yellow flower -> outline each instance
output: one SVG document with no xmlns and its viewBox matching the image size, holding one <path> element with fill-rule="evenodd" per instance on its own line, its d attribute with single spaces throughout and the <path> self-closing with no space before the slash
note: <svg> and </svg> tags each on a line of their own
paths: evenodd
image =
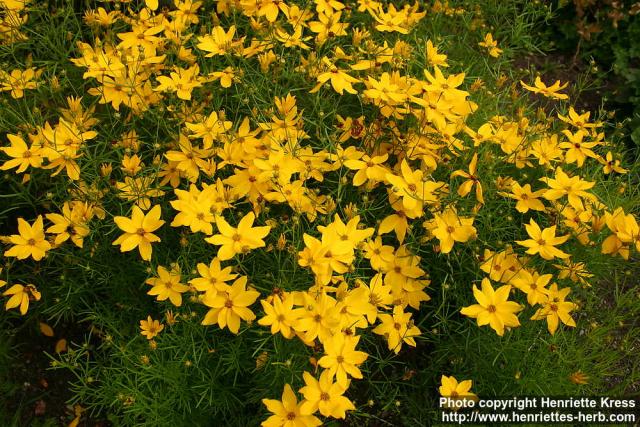
<svg viewBox="0 0 640 427">
<path fill-rule="evenodd" d="M 343 396 L 348 387 L 332 381 L 332 375 L 326 370 L 321 373 L 319 381 L 306 371 L 302 374 L 306 385 L 299 390 L 305 399 L 300 408 L 310 413 L 314 413 L 319 410 L 322 416 L 345 419 L 347 410 L 355 410 L 355 406 L 347 397 Z"/>
<path fill-rule="evenodd" d="M 338 288 L 336 292 L 336 296 L 338 300 L 336 307 L 339 312 L 339 328 L 344 331 L 346 330 L 353 331 L 357 328 L 367 328 L 369 324 L 374 322 L 377 315 L 377 307 L 371 303 L 369 299 L 370 292 L 366 286 L 362 286 L 350 289 L 347 283 L 343 281 Z"/>
<path fill-rule="evenodd" d="M 180 284 L 181 276 L 180 271 L 177 266 L 168 271 L 165 267 L 159 266 L 157 271 L 158 277 L 149 278 L 145 282 L 153 287 L 146 293 L 149 295 L 156 295 L 158 301 L 162 301 L 169 299 L 174 306 L 181 306 L 182 302 L 182 298 L 181 294 L 189 290 L 189 287 L 181 283 Z"/>
<path fill-rule="evenodd" d="M 260 17 L 264 16 L 268 22 L 272 23 L 276 21 L 281 9 L 286 15 L 289 6 L 285 2 L 277 0 L 261 0 L 256 7 L 256 15 Z"/>
<path fill-rule="evenodd" d="M 36 261 L 41 260 L 45 255 L 47 251 L 51 249 L 51 244 L 46 240 L 44 230 L 43 221 L 43 217 L 39 215 L 33 225 L 29 225 L 24 219 L 18 217 L 18 228 L 19 234 L 9 236 L 9 241 L 14 245 L 3 254 L 7 257 L 16 257 L 21 260 L 31 257 Z"/>
<path fill-rule="evenodd" d="M 443 187 L 442 183 L 432 181 L 426 178 L 422 170 L 413 171 L 404 158 L 401 163 L 401 177 L 391 173 L 386 173 L 386 179 L 393 187 L 393 191 L 402 198 L 402 205 L 406 210 L 411 210 L 417 207 L 422 207 L 422 203 L 433 203 L 437 201 L 435 192 Z"/>
<path fill-rule="evenodd" d="M 315 298 L 308 291 L 303 294 L 304 305 L 302 313 L 295 327 L 296 332 L 305 332 L 298 336 L 306 343 L 312 343 L 317 337 L 322 342 L 326 342 L 336 333 L 339 324 L 338 317 L 338 312 L 335 299 L 323 292 L 322 292 Z"/>
<path fill-rule="evenodd" d="M 556 225 L 542 230 L 536 222 L 532 219 L 530 219 L 530 223 L 525 225 L 526 230 L 531 239 L 515 242 L 529 249 L 525 252 L 531 255 L 540 254 L 541 257 L 547 260 L 551 260 L 555 257 L 562 258 L 568 258 L 570 255 L 554 247 L 568 241 L 569 235 L 555 237 Z"/>
<path fill-rule="evenodd" d="M 526 84 L 522 81 L 520 81 L 521 85 L 526 89 L 534 93 L 539 93 L 549 98 L 557 99 L 561 100 L 568 99 L 568 95 L 559 93 L 558 92 L 568 86 L 568 82 L 561 86 L 559 79 L 551 86 L 547 87 L 541 80 L 540 76 L 537 76 L 534 82 L 535 87 L 530 86 Z"/>
<path fill-rule="evenodd" d="M 396 211 L 396 213 L 390 215 L 384 218 L 380 223 L 378 231 L 380 235 L 388 233 L 394 231 L 399 242 L 401 245 L 403 243 L 406 236 L 407 230 L 409 226 L 407 218 L 408 216 L 404 210 L 401 209 Z M 420 216 L 421 212 L 417 215 Z"/>
<path fill-rule="evenodd" d="M 165 221 L 160 219 L 161 213 L 160 205 L 156 205 L 145 215 L 143 211 L 137 206 L 133 206 L 132 214 L 131 218 L 120 216 L 114 217 L 114 221 L 119 228 L 125 232 L 112 243 L 114 245 L 120 245 L 121 252 L 125 252 L 130 251 L 138 247 L 142 259 L 147 261 L 151 259 L 152 249 L 151 243 L 162 241 L 153 232 L 162 226 Z"/>
<path fill-rule="evenodd" d="M 150 315 L 146 320 L 140 320 L 141 334 L 149 340 L 153 339 L 156 336 L 164 329 L 164 325 L 157 320 L 153 320 Z"/>
<path fill-rule="evenodd" d="M 312 38 L 310 37 L 303 37 L 303 25 L 296 25 L 293 34 L 289 34 L 281 28 L 276 28 L 275 38 L 285 47 L 298 47 L 304 50 L 311 49 L 304 42 Z M 270 52 L 275 60 L 275 55 L 272 50 Z"/>
<path fill-rule="evenodd" d="M 566 325 L 575 328 L 576 324 L 569 313 L 577 308 L 577 304 L 570 302 L 564 300 L 572 289 L 564 288 L 559 290 L 557 284 L 553 283 L 550 287 L 547 295 L 547 299 L 531 318 L 531 320 L 542 320 L 546 319 L 549 332 L 553 335 L 557 329 L 560 321 Z"/>
<path fill-rule="evenodd" d="M 235 41 L 233 40 L 236 30 L 235 25 L 232 25 L 226 33 L 223 27 L 217 26 L 211 29 L 211 33 L 198 38 L 197 48 L 206 52 L 205 57 L 212 57 L 217 55 L 221 55 L 223 56 L 230 53 L 241 53 L 245 37 Z"/>
<path fill-rule="evenodd" d="M 606 158 L 604 159 L 600 156 L 597 157 L 597 159 L 603 166 L 603 173 L 608 174 L 615 172 L 620 174 L 624 174 L 628 172 L 628 171 L 620 166 L 621 162 L 618 158 L 614 160 L 612 152 L 608 151 L 606 155 Z"/>
<path fill-rule="evenodd" d="M 441 378 L 441 384 L 438 390 L 441 396 L 454 400 L 476 400 L 478 399 L 476 395 L 470 391 L 473 384 L 472 380 L 464 380 L 459 382 L 455 377 L 442 375 Z M 447 408 L 449 405 L 445 405 Z"/>
<path fill-rule="evenodd" d="M 349 385 L 348 375 L 359 380 L 363 378 L 361 371 L 357 366 L 363 363 L 368 358 L 368 354 L 364 352 L 354 350 L 361 338 L 357 336 L 346 335 L 343 333 L 338 333 L 330 340 L 324 342 L 325 355 L 318 360 L 318 365 L 325 369 L 330 378 L 336 377 L 337 383 L 346 389 Z"/>
<path fill-rule="evenodd" d="M 568 378 L 573 383 L 579 385 L 583 385 L 588 384 L 589 380 L 589 376 L 580 370 L 577 371 L 572 373 L 571 373 Z"/>
<path fill-rule="evenodd" d="M 323 57 L 322 60 L 323 64 L 327 67 L 328 71 L 322 73 L 317 76 L 318 84 L 308 93 L 315 93 L 329 80 L 334 90 L 342 96 L 345 90 L 349 93 L 354 94 L 358 93 L 351 84 L 360 82 L 360 80 L 351 76 L 344 71 L 336 67 L 327 57 Z"/>
<path fill-rule="evenodd" d="M 417 13 L 417 8 L 419 7 L 419 3 L 415 3 L 412 7 L 407 6 L 399 10 L 391 2 L 386 13 L 381 6 L 375 12 L 371 11 L 370 13 L 378 23 L 375 27 L 377 31 L 386 32 L 398 32 L 402 34 L 408 34 L 411 27 L 423 17 L 425 16 L 426 12 Z"/>
<path fill-rule="evenodd" d="M 266 326 L 270 326 L 271 333 L 274 334 L 281 332 L 284 337 L 290 339 L 295 335 L 293 330 L 297 325 L 299 309 L 293 309 L 294 299 L 292 294 L 287 294 L 282 298 L 276 294 L 270 303 L 264 300 L 260 301 L 266 315 L 257 321 L 259 325 Z"/>
<path fill-rule="evenodd" d="M 363 95 L 371 100 L 378 101 L 384 104 L 391 105 L 395 105 L 403 103 L 407 99 L 407 95 L 401 87 L 392 80 L 392 75 L 386 72 L 380 76 L 379 81 L 369 76 L 366 84 L 368 88 L 363 91 Z"/>
<path fill-rule="evenodd" d="M 520 326 L 516 313 L 520 312 L 524 306 L 512 301 L 508 301 L 509 294 L 511 289 L 511 285 L 504 285 L 494 291 L 489 279 L 485 278 L 482 281 L 482 290 L 478 289 L 474 284 L 473 289 L 474 297 L 478 303 L 461 309 L 461 314 L 472 318 L 476 318 L 478 326 L 483 326 L 488 324 L 499 336 L 503 336 L 505 327 L 515 327 Z"/>
<path fill-rule="evenodd" d="M 218 324 L 221 329 L 228 327 L 231 332 L 238 335 L 241 319 L 248 322 L 254 320 L 257 316 L 247 307 L 255 302 L 259 295 L 259 292 L 252 290 L 246 290 L 247 279 L 245 275 L 235 280 L 235 281 L 228 291 L 219 292 L 215 294 L 206 293 L 201 301 L 207 306 L 211 308 L 205 316 L 201 324 L 206 325 Z"/>
<path fill-rule="evenodd" d="M 28 6 L 31 1 L 32 0 L 3 0 L 2 4 L 3 8 L 13 12 L 18 12 L 22 11 Z"/>
<path fill-rule="evenodd" d="M 174 67 L 174 71 L 170 73 L 170 77 L 164 76 L 158 76 L 157 80 L 160 84 L 153 90 L 155 91 L 176 92 L 178 98 L 185 100 L 191 100 L 192 90 L 203 85 L 203 80 L 199 75 L 200 67 L 196 64 L 187 69 L 178 67 Z"/>
<path fill-rule="evenodd" d="M 567 137 L 568 141 L 559 144 L 559 148 L 567 150 L 565 154 L 565 162 L 569 164 L 576 162 L 578 167 L 582 167 L 587 157 L 596 158 L 599 156 L 590 150 L 601 143 L 598 141 L 586 142 L 582 140 L 587 134 L 584 130 L 578 130 L 575 134 L 565 129 L 562 133 Z"/>
<path fill-rule="evenodd" d="M 12 295 L 6 302 L 5 307 L 6 310 L 18 307 L 21 315 L 25 315 L 28 309 L 30 300 L 32 299 L 38 302 L 41 298 L 41 294 L 37 290 L 34 285 L 29 284 L 25 286 L 17 284 L 8 289 L 1 295 L 6 296 Z"/>
<path fill-rule="evenodd" d="M 545 206 L 538 198 L 542 196 L 545 192 L 545 190 L 538 190 L 533 192 L 529 183 L 522 186 L 518 183 L 514 181 L 511 187 L 511 193 L 507 193 L 503 195 L 518 201 L 517 202 L 515 207 L 518 212 L 525 213 L 530 210 L 545 211 Z"/>
<path fill-rule="evenodd" d="M 215 245 L 221 245 L 218 251 L 218 258 L 221 260 L 227 260 L 233 258 L 236 254 L 245 253 L 253 249 L 264 247 L 265 243 L 262 239 L 268 235 L 271 227 L 269 226 L 252 227 L 255 217 L 254 213 L 250 212 L 241 219 L 237 228 L 232 228 L 222 216 L 216 217 L 216 223 L 220 233 L 204 240 Z"/>
<path fill-rule="evenodd" d="M 90 229 L 85 223 L 85 218 L 82 216 L 86 208 L 86 204 L 75 204 L 72 209 L 68 202 L 64 202 L 62 214 L 46 214 L 46 218 L 55 224 L 47 229 L 48 233 L 57 234 L 54 243 L 56 246 L 61 244 L 70 238 L 73 243 L 79 247 L 83 247 L 83 239 L 90 233 Z"/>
<path fill-rule="evenodd" d="M 569 112 L 568 117 L 562 115 L 558 113 L 558 118 L 564 122 L 576 127 L 581 130 L 585 130 L 601 127 L 603 123 L 589 123 L 590 113 L 589 111 L 582 114 L 578 114 L 575 110 L 573 106 L 569 106 Z"/>
<path fill-rule="evenodd" d="M 385 336 L 387 340 L 389 350 L 393 350 L 396 354 L 400 352 L 403 342 L 415 348 L 416 344 L 414 337 L 421 334 L 420 330 L 413 323 L 411 319 L 412 313 L 404 313 L 402 306 L 395 306 L 392 315 L 386 314 L 381 314 L 378 316 L 381 322 L 372 332 L 376 334 Z"/>
<path fill-rule="evenodd" d="M 373 269 L 379 272 L 388 270 L 394 253 L 394 248 L 389 245 L 383 245 L 382 239 L 379 235 L 375 240 L 369 240 L 364 246 L 365 253 L 364 254 L 365 258 L 369 259 L 370 264 Z"/>
<path fill-rule="evenodd" d="M 480 266 L 481 270 L 489 274 L 491 280 L 507 283 L 522 269 L 522 264 L 514 253 L 512 248 L 509 245 L 506 250 L 496 253 L 485 248 L 483 255 L 484 262 Z"/>
<path fill-rule="evenodd" d="M 334 241 L 339 241 L 349 243 L 352 248 L 356 248 L 359 244 L 368 238 L 373 234 L 374 230 L 373 228 L 358 229 L 358 225 L 360 221 L 360 216 L 358 215 L 349 220 L 347 224 L 342 221 L 338 214 L 335 214 L 333 222 L 327 226 L 317 226 L 318 230 L 323 234 L 323 241 L 328 243 Z"/>
<path fill-rule="evenodd" d="M 144 210 L 148 210 L 151 206 L 151 197 L 157 197 L 163 195 L 163 191 L 153 187 L 153 186 L 158 185 L 154 182 L 154 178 L 150 176 L 140 177 L 136 177 L 124 176 L 124 182 L 116 182 L 116 188 L 121 192 L 117 195 L 122 199 L 135 202 L 137 206 Z"/>
<path fill-rule="evenodd" d="M 25 143 L 24 139 L 17 135 L 9 134 L 7 136 L 11 145 L 10 147 L 0 147 L 0 150 L 12 158 L 12 159 L 6 161 L 0 166 L 0 170 L 8 170 L 17 167 L 16 173 L 21 173 L 27 170 L 28 167 L 38 168 L 42 165 L 43 157 L 42 147 L 34 144 L 30 147 Z"/>
<path fill-rule="evenodd" d="M 213 111 L 203 120 L 195 123 L 187 122 L 186 124 L 187 128 L 192 132 L 191 138 L 201 138 L 205 148 L 209 148 L 213 146 L 213 141 L 219 141 L 222 136 L 234 126 L 232 122 L 224 119 L 222 112 Z M 205 150 L 198 150 L 197 157 L 203 157 L 209 153 Z M 183 151 L 186 151 L 181 147 L 179 148 Z"/>
<path fill-rule="evenodd" d="M 282 396 L 281 401 L 270 399 L 262 399 L 263 403 L 272 414 L 269 418 L 261 423 L 261 427 L 316 427 L 321 425 L 322 423 L 318 418 L 313 415 L 313 411 L 307 408 L 302 408 L 302 402 L 298 403 L 297 399 L 290 385 L 286 383 Z"/>
<path fill-rule="evenodd" d="M 353 186 L 360 186 L 368 181 L 372 184 L 384 181 L 388 169 L 382 165 L 388 160 L 388 154 L 386 153 L 382 155 L 370 157 L 369 155 L 364 154 L 361 159 L 349 159 L 344 162 L 344 166 L 352 170 L 358 170 L 354 176 L 353 181 Z"/>
<path fill-rule="evenodd" d="M 487 48 L 489 55 L 496 58 L 502 53 L 502 49 L 497 48 L 497 40 L 494 40 L 491 33 L 487 33 L 485 36 L 483 41 L 478 43 L 479 46 Z"/>
<path fill-rule="evenodd" d="M 24 90 L 29 89 L 35 89 L 37 86 L 35 79 L 40 76 L 43 70 L 37 70 L 34 68 L 29 68 L 24 70 L 15 69 L 8 73 L 4 71 L 0 71 L 0 91 L 10 91 L 12 98 L 17 99 L 24 97 Z"/>
<path fill-rule="evenodd" d="M 476 198 L 479 203 L 484 204 L 483 191 L 482 186 L 477 175 L 477 166 L 478 156 L 476 152 L 473 156 L 469 166 L 468 172 L 461 170 L 457 170 L 452 173 L 451 177 L 461 176 L 467 179 L 458 189 L 458 194 L 462 197 L 464 197 L 470 193 L 475 184 L 476 190 Z"/>
<path fill-rule="evenodd" d="M 587 280 L 595 275 L 589 273 L 586 269 L 585 263 L 581 262 L 576 262 L 574 263 L 568 260 L 564 260 L 565 264 L 554 264 L 554 268 L 555 267 L 560 270 L 558 276 L 559 279 L 569 278 L 571 281 L 580 283 L 584 286 L 591 286 Z"/>
<path fill-rule="evenodd" d="M 545 286 L 550 282 L 553 276 L 550 274 L 539 275 L 535 270 L 532 274 L 528 269 L 523 269 L 509 282 L 522 291 L 527 294 L 527 302 L 532 306 L 546 301 L 548 290 Z"/>
<path fill-rule="evenodd" d="M 551 165 L 551 163 L 562 159 L 563 151 L 559 148 L 558 137 L 557 133 L 550 136 L 538 139 L 532 142 L 530 148 L 530 153 L 538 159 L 539 165 Z"/>
<path fill-rule="evenodd" d="M 476 236 L 476 230 L 473 226 L 474 218 L 459 217 L 454 206 L 447 206 L 442 213 L 436 213 L 435 218 L 424 222 L 423 226 L 433 234 L 440 242 L 440 251 L 443 253 L 449 253 L 452 249 L 455 242 L 466 242 Z"/>
<path fill-rule="evenodd" d="M 199 291 L 214 294 L 219 291 L 228 291 L 231 287 L 225 283 L 234 279 L 239 275 L 232 273 L 233 269 L 231 266 L 222 268 L 220 260 L 217 258 L 213 258 L 208 267 L 205 263 L 197 263 L 197 270 L 200 275 L 200 277 L 192 279 L 188 282 L 192 285 Z"/>
<path fill-rule="evenodd" d="M 120 16 L 120 11 L 113 11 L 107 12 L 103 7 L 99 7 L 97 10 L 89 10 L 85 11 L 84 20 L 88 25 L 93 26 L 99 26 L 108 27 L 112 25 L 117 21 Z"/>
<path fill-rule="evenodd" d="M 211 198 L 211 191 L 199 191 L 193 183 L 188 191 L 177 189 L 173 190 L 179 199 L 170 201 L 171 206 L 179 212 L 171 223 L 171 227 L 185 226 L 189 226 L 192 233 L 201 232 L 211 236 L 213 229 L 212 223 L 216 220 L 210 204 Z M 209 187 L 207 188 L 215 189 L 215 187 Z"/>
<path fill-rule="evenodd" d="M 367 320 L 371 323 L 375 322 L 378 314 L 377 309 L 388 310 L 393 302 L 392 287 L 384 283 L 382 273 L 376 273 L 371 279 L 368 286 L 363 283 L 361 283 L 359 287 L 365 290 L 364 299 L 376 308 L 376 311 L 371 313 L 367 313 Z"/>
<path fill-rule="evenodd" d="M 429 92 L 433 92 L 437 96 L 442 95 L 445 101 L 454 102 L 465 98 L 468 94 L 468 92 L 457 89 L 464 81 L 465 73 L 461 73 L 445 77 L 439 67 L 435 66 L 433 75 L 428 71 L 424 69 L 424 74 L 427 79 L 428 83 L 423 83 L 423 89 Z M 429 103 L 423 103 L 420 104 L 428 107 Z M 448 105 L 447 108 L 451 108 Z"/>
<path fill-rule="evenodd" d="M 164 30 L 164 26 L 160 25 L 149 27 L 145 25 L 133 25 L 131 32 L 119 33 L 116 35 L 121 41 L 117 47 L 122 49 L 143 47 L 145 56 L 150 57 L 155 56 L 156 49 L 161 43 L 162 39 L 156 35 Z M 157 4 L 157 0 L 154 0 Z"/>
<path fill-rule="evenodd" d="M 619 253 L 624 259 L 629 259 L 629 245 L 635 244 L 636 250 L 640 251 L 640 227 L 633 214 L 625 214 L 623 208 L 619 207 L 612 213 L 606 212 L 604 218 L 607 226 L 614 234 L 606 238 L 602 245 L 602 253 L 613 254 Z"/>
<path fill-rule="evenodd" d="M 549 190 L 546 190 L 543 197 L 548 200 L 556 200 L 566 195 L 571 206 L 579 210 L 585 210 L 581 199 L 587 199 L 591 201 L 597 200 L 596 196 L 587 191 L 594 187 L 595 182 L 585 181 L 581 180 L 580 176 L 569 177 L 560 167 L 556 168 L 554 178 L 543 177 L 539 180 L 548 184 Z"/>
<path fill-rule="evenodd" d="M 224 69 L 225 70 L 209 73 L 209 75 L 214 81 L 218 80 L 223 88 L 227 88 L 231 87 L 234 82 L 240 81 L 241 72 L 229 66 Z"/>
<path fill-rule="evenodd" d="M 433 45 L 432 40 L 427 40 L 426 45 L 426 53 L 427 63 L 432 66 L 446 67 L 450 66 L 447 63 L 447 55 L 438 53 L 438 47 Z"/>
<path fill-rule="evenodd" d="M 317 44 L 322 44 L 330 37 L 335 37 L 347 35 L 346 30 L 350 24 L 348 23 L 339 22 L 343 12 L 334 12 L 326 11 L 317 15 L 318 21 L 309 22 L 309 28 L 312 32 L 317 33 Z"/>
</svg>

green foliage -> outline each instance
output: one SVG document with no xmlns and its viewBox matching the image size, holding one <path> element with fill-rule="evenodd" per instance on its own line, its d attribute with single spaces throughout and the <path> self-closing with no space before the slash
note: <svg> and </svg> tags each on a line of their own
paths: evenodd
<svg viewBox="0 0 640 427">
<path fill-rule="evenodd" d="M 574 0 L 558 3 L 553 10 L 554 17 L 549 21 L 551 25 L 542 29 L 549 43 L 546 50 L 556 49 L 574 56 L 574 60 L 589 68 L 601 84 L 599 89 L 608 107 L 616 112 L 620 120 L 625 120 L 629 139 L 636 147 L 640 146 L 640 79 L 640 47 L 637 42 L 640 35 L 640 19 L 638 3 L 632 0 L 615 2 Z"/>
</svg>

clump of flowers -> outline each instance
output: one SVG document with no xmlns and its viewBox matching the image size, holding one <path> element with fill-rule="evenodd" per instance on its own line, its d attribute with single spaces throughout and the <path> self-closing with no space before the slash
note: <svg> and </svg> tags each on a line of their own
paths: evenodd
<svg viewBox="0 0 640 427">
<path fill-rule="evenodd" d="M 280 400 L 262 399 L 268 413 L 262 426 L 316 426 L 325 418 L 343 419 L 357 407 L 349 387 L 368 375 L 374 344 L 392 356 L 419 347 L 429 320 L 429 302 L 445 280 L 431 274 L 433 262 L 462 265 L 476 280 L 458 284 L 468 298 L 454 309 L 460 321 L 490 327 L 500 337 L 510 334 L 531 311 L 530 320 L 545 320 L 550 334 L 577 325 L 571 314 L 579 308 L 569 297 L 574 282 L 586 285 L 591 277 L 584 253 L 589 250 L 627 259 L 640 250 L 640 229 L 635 215 L 599 196 L 600 179 L 626 173 L 599 123 L 573 109 L 559 81 L 549 87 L 537 77 L 533 86 L 520 82 L 524 89 L 558 101 L 558 118 L 486 113 L 473 97 L 468 76 L 447 58 L 446 48 L 429 39 L 424 46 L 412 47 L 410 35 L 428 14 L 421 2 L 400 6 L 360 0 L 356 8 L 339 1 L 315 1 L 307 10 L 287 1 L 217 1 L 214 22 L 203 2 L 178 1 L 161 9 L 157 1 L 116 11 L 100 8 L 84 16 L 95 37 L 78 41 L 71 63 L 80 69 L 87 90 L 38 123 L 2 137 L 0 168 L 42 185 L 58 185 L 57 202 L 40 205 L 37 215 L 23 214 L 9 225 L 18 231 L 3 238 L 4 255 L 28 266 L 65 263 L 63 253 L 91 259 L 97 249 L 146 270 L 148 278 L 141 284 L 152 303 L 180 311 L 180 319 L 193 319 L 205 334 L 263 343 L 282 339 L 314 354 L 314 362 L 296 368 L 298 390 L 285 383 Z M 32 68 L 0 73 L 0 89 L 13 98 L 26 97 L 39 86 L 40 71 Z M 14 283 L 10 272 L 5 307 L 25 314 L 41 297 L 35 286 Z M 260 94 L 262 103 L 249 99 L 252 74 L 295 79 L 296 89 Z M 157 345 L 180 330 L 172 311 L 165 326 L 150 315 L 139 323 L 140 334 Z M 472 400 L 471 383 L 442 375 L 440 395 Z M 493 241 L 492 211 L 510 217 L 509 241 Z M 489 32 L 475 42 L 497 61 L 504 52 Z M 327 98 L 335 107 L 335 114 L 313 113 Z M 163 115 L 163 123 L 150 130 L 141 124 Z"/>
</svg>

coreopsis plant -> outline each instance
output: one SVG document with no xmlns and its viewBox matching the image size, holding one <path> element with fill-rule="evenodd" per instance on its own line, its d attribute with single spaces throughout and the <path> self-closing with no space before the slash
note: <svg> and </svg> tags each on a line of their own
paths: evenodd
<svg viewBox="0 0 640 427">
<path fill-rule="evenodd" d="M 5 307 L 6 310 L 17 308 L 20 312 L 21 315 L 25 315 L 28 311 L 30 299 L 37 301 L 42 297 L 40 293 L 32 284 L 26 285 L 15 284 L 3 292 L 2 295 L 9 298 L 6 300 Z"/>
<path fill-rule="evenodd" d="M 538 254 L 545 259 L 550 260 L 556 257 L 561 258 L 568 258 L 570 255 L 554 247 L 567 241 L 569 237 L 568 235 L 562 236 L 555 236 L 556 226 L 549 227 L 542 230 L 536 222 L 532 218 L 529 223 L 525 226 L 530 239 L 515 242 L 520 245 L 528 248 L 526 253 L 531 254 Z"/>
<path fill-rule="evenodd" d="M 54 58 L 30 58 L 0 76 L 0 167 L 8 184 L 0 189 L 3 258 L 1 287 L 5 310 L 89 325 L 90 342 L 58 357 L 54 367 L 73 371 L 76 401 L 108 414 L 122 425 L 192 422 L 198 426 L 235 420 L 241 425 L 305 426 L 383 418 L 384 424 L 416 423 L 402 410 L 408 387 L 432 387 L 428 397 L 475 398 L 471 385 L 481 392 L 510 388 L 487 385 L 487 378 L 506 381 L 500 374 L 515 369 L 506 358 L 512 345 L 518 353 L 545 339 L 573 337 L 571 328 L 584 321 L 582 301 L 602 299 L 590 289 L 605 277 L 602 265 L 636 259 L 640 250 L 635 170 L 620 151 L 606 118 L 575 110 L 559 81 L 549 87 L 537 76 L 533 87 L 500 74 L 511 58 L 509 33 L 487 28 L 479 12 L 439 2 L 317 1 L 150 1 L 106 3 L 87 11 Z M 44 11 L 25 2 L 0 0 L 0 44 L 46 56 L 50 54 L 25 35 L 38 33 L 26 17 L 32 11 L 41 23 Z M 474 30 L 464 27 L 464 43 L 443 33 L 442 23 L 473 22 Z M 544 109 L 538 109 L 525 90 L 544 96 Z M 494 364 L 470 368 L 479 357 Z M 474 378 L 460 382 L 442 372 Z"/>
<path fill-rule="evenodd" d="M 511 328 L 521 326 L 516 314 L 524 308 L 519 304 L 512 301 L 508 301 L 511 286 L 506 285 L 494 290 L 488 278 L 482 279 L 482 286 L 480 290 L 474 285 L 473 289 L 474 297 L 478 303 L 461 309 L 461 314 L 477 319 L 478 326 L 483 326 L 488 324 L 500 336 L 504 335 L 505 327 Z"/>
<path fill-rule="evenodd" d="M 141 334 L 147 338 L 148 340 L 152 340 L 154 338 L 164 329 L 164 325 L 157 320 L 153 320 L 149 315 L 146 320 L 140 320 L 140 324 Z"/>
<path fill-rule="evenodd" d="M 239 221 L 237 228 L 231 227 L 221 215 L 216 218 L 216 224 L 220 233 L 205 239 L 209 243 L 221 246 L 218 251 L 218 258 L 221 260 L 227 260 L 240 253 L 245 253 L 251 250 L 265 246 L 263 239 L 269 232 L 270 226 L 252 227 L 255 217 L 254 213 L 250 212 Z"/>
<path fill-rule="evenodd" d="M 531 319 L 534 320 L 546 320 L 549 332 L 553 335 L 556 331 L 560 322 L 575 328 L 576 324 L 570 313 L 577 308 L 577 304 L 564 300 L 572 289 L 568 288 L 558 289 L 558 285 L 554 283 L 550 286 L 545 299 L 541 302 L 542 307 L 538 309 Z"/>
<path fill-rule="evenodd" d="M 45 257 L 47 251 L 51 250 L 51 245 L 46 238 L 44 229 L 42 216 L 38 216 L 35 222 L 31 225 L 22 218 L 18 218 L 18 228 L 19 234 L 10 236 L 8 241 L 14 245 L 10 249 L 6 251 L 4 255 L 8 257 L 15 257 L 19 259 L 33 258 L 35 261 L 39 261 Z"/>
<path fill-rule="evenodd" d="M 438 389 L 441 396 L 447 398 L 447 402 L 444 406 L 447 407 L 451 406 L 455 411 L 456 407 L 448 404 L 449 400 L 457 401 L 460 400 L 478 400 L 477 395 L 470 391 L 473 385 L 473 380 L 467 380 L 459 381 L 453 376 L 441 375 L 441 384 Z"/>
<path fill-rule="evenodd" d="M 540 76 L 537 76 L 534 82 L 534 86 L 531 86 L 521 81 L 522 87 L 531 92 L 538 94 L 542 94 L 543 96 L 555 99 L 568 99 L 568 95 L 559 93 L 559 91 L 567 87 L 568 83 L 562 85 L 558 79 L 552 86 L 548 86 L 541 80 Z"/>
<path fill-rule="evenodd" d="M 152 233 L 164 224 L 164 220 L 160 219 L 161 213 L 161 209 L 159 205 L 155 205 L 146 215 L 138 206 L 133 206 L 131 218 L 120 216 L 114 217 L 114 221 L 117 225 L 124 233 L 113 242 L 113 245 L 120 245 L 120 250 L 123 252 L 131 251 L 137 247 L 143 260 L 149 261 L 151 259 L 152 249 L 151 243 L 160 241 L 159 237 Z"/>
</svg>

